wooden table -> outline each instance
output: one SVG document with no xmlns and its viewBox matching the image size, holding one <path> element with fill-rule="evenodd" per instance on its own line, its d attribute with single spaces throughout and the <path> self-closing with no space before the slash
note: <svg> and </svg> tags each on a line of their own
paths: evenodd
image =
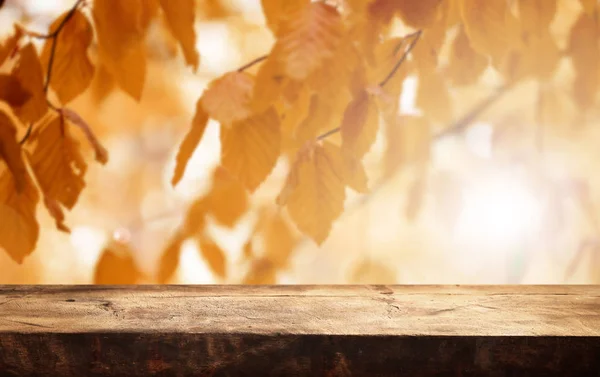
<svg viewBox="0 0 600 377">
<path fill-rule="evenodd" d="M 581 376 L 600 376 L 600 286 L 137 286 L 125 287 L 103 286 L 0 286 L 0 376 L 196 376 Z"/>
</svg>

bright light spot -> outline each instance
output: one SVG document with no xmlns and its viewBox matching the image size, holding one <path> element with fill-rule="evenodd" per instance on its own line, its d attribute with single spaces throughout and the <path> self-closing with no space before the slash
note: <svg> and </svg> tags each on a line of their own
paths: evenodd
<svg viewBox="0 0 600 377">
<path fill-rule="evenodd" d="M 538 229 L 542 208 L 534 193 L 526 183 L 511 175 L 501 175 L 475 183 L 472 187 L 465 189 L 463 196 L 463 208 L 459 216 L 456 231 L 458 240 L 479 245 L 490 245 L 494 246 L 509 245 L 522 241 L 525 237 Z"/>
<path fill-rule="evenodd" d="M 418 81 L 416 76 L 409 76 L 404 80 L 402 88 L 402 92 L 399 99 L 399 110 L 401 114 L 410 115 L 419 115 L 421 114 L 420 110 L 416 107 L 416 94 L 418 85 Z"/>
<path fill-rule="evenodd" d="M 201 256 L 198 248 L 196 242 L 189 240 L 182 244 L 179 268 L 179 277 L 182 284 L 215 284 L 215 279 L 207 264 Z"/>
<path fill-rule="evenodd" d="M 113 240 L 122 243 L 126 244 L 130 242 L 131 240 L 131 232 L 126 228 L 117 228 L 113 233 Z"/>
<path fill-rule="evenodd" d="M 239 53 L 232 47 L 236 43 L 226 23 L 217 22 L 201 23 L 197 27 L 197 35 L 203 35 L 205 38 L 198 38 L 196 46 L 202 58 L 202 68 L 212 73 L 219 74 L 225 73 L 232 68 L 231 63 L 239 61 Z"/>
<path fill-rule="evenodd" d="M 476 123 L 471 127 L 469 127 L 465 133 L 465 139 L 467 147 L 474 155 L 484 158 L 490 158 L 492 155 L 492 145 L 493 127 L 487 123 Z"/>
<path fill-rule="evenodd" d="M 72 245 L 76 250 L 76 255 L 84 266 L 89 267 L 93 266 L 96 264 L 107 238 L 104 232 L 95 228 L 84 226 L 79 226 L 72 229 L 70 236 L 70 241 Z"/>
</svg>

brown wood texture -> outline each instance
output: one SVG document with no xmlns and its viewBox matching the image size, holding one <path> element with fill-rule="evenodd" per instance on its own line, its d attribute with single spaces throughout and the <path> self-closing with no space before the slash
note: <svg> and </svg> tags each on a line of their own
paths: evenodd
<svg viewBox="0 0 600 377">
<path fill-rule="evenodd" d="M 0 376 L 377 376 L 600 376 L 600 286 L 129 286 L 0 286 Z"/>
</svg>

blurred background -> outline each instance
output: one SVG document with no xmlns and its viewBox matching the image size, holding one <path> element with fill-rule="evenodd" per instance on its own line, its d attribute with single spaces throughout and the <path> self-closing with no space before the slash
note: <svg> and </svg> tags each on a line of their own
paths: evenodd
<svg viewBox="0 0 600 377">
<path fill-rule="evenodd" d="M 348 191 L 344 214 L 336 221 L 328 239 L 321 247 L 299 233 L 282 213 L 282 222 L 260 237 L 252 236 L 266 213 L 277 211 L 274 201 L 287 174 L 288 164 L 282 159 L 265 183 L 250 197 L 250 209 L 230 228 L 208 219 L 208 233 L 225 256 L 223 271 L 216 272 L 193 239 L 182 243 L 179 255 L 172 258 L 171 274 L 161 282 L 198 284 L 221 283 L 281 283 L 286 284 L 367 283 L 432 284 L 545 284 L 600 283 L 600 238 L 596 217 L 600 194 L 600 133 L 597 108 L 583 115 L 572 102 L 567 89 L 574 75 L 570 62 L 561 62 L 551 88 L 525 81 L 512 88 L 486 110 L 465 133 L 444 137 L 433 143 L 431 160 L 426 175 L 406 168 L 389 176 L 385 162 L 395 150 L 383 129 L 365 161 L 372 193 L 361 195 Z M 0 251 L 0 283 L 74 284 L 119 281 L 142 283 L 156 282 L 168 248 L 193 202 L 209 190 L 214 170 L 220 160 L 219 126 L 211 121 L 182 181 L 175 189 L 170 185 L 178 145 L 189 128 L 196 102 L 206 85 L 213 79 L 267 53 L 275 40 L 264 22 L 260 0 L 206 0 L 197 2 L 197 47 L 202 59 L 197 73 L 184 66 L 176 41 L 159 28 L 151 29 L 147 41 L 149 63 L 147 79 L 141 104 L 112 87 L 99 70 L 90 89 L 70 105 L 89 123 L 111 155 L 107 166 L 91 164 L 86 178 L 87 186 L 74 209 L 68 215 L 71 234 L 55 231 L 53 220 L 43 211 L 38 211 L 42 230 L 36 251 L 20 266 Z M 11 31 L 13 22 L 18 20 L 32 30 L 45 32 L 50 22 L 73 5 L 73 0 L 7 0 L 0 12 L 0 37 Z M 489 67 L 478 85 L 450 91 L 455 119 L 468 112 L 501 83 L 496 73 Z M 567 44 L 568 32 L 582 9 L 577 1 L 562 1 L 551 30 L 563 49 Z M 416 97 L 419 81 L 410 75 L 403 83 L 400 111 L 405 114 L 419 114 Z M 289 251 L 284 263 L 275 262 L 267 251 L 273 242 Z M 122 259 L 107 262 L 99 272 L 99 262 L 108 249 Z M 540 105 L 538 92 L 547 90 L 550 100 Z M 403 36 L 408 31 L 398 24 L 391 33 Z M 448 56 L 447 47 L 440 54 L 442 67 Z M 120 280 L 119 275 L 132 275 L 136 278 Z"/>
</svg>

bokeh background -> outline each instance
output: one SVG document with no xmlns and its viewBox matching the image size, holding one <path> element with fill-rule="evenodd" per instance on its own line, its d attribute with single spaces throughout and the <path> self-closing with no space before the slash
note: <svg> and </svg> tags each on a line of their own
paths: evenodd
<svg viewBox="0 0 600 377">
<path fill-rule="evenodd" d="M 272 276 L 252 281 L 294 284 L 317 283 L 485 284 L 518 283 L 600 283 L 600 248 L 596 218 L 600 194 L 600 132 L 597 109 L 582 116 L 566 94 L 556 97 L 552 105 L 539 109 L 537 82 L 523 82 L 495 102 L 464 134 L 452 135 L 435 143 L 426 181 L 415 185 L 415 172 L 408 168 L 383 181 L 385 155 L 392 152 L 383 131 L 365 160 L 372 193 L 364 196 L 349 192 L 345 212 L 335 225 L 327 241 L 320 247 L 297 233 L 290 263 Z M 141 104 L 109 87 L 99 71 L 91 88 L 71 105 L 87 120 L 111 154 L 107 166 L 90 165 L 86 187 L 77 206 L 67 215 L 72 234 L 55 231 L 52 219 L 39 210 L 42 231 L 37 250 L 20 266 L 0 251 L 0 283 L 93 284 L 97 263 L 106 247 L 117 242 L 131 252 L 136 266 L 146 277 L 138 282 L 153 282 L 164 250 L 193 200 L 208 190 L 213 168 L 219 163 L 219 126 L 211 121 L 181 183 L 174 189 L 170 184 L 176 150 L 192 119 L 196 100 L 209 81 L 269 51 L 274 39 L 266 26 L 259 0 L 206 0 L 197 2 L 197 45 L 202 61 L 196 74 L 185 67 L 175 41 L 157 28 L 148 35 L 149 72 Z M 178 268 L 169 283 L 246 283 L 251 266 L 243 252 L 258 218 L 257 213 L 265 206 L 272 205 L 284 181 L 288 166 L 283 160 L 250 200 L 252 209 L 231 229 L 210 223 L 210 233 L 227 256 L 227 277 L 214 275 L 193 241 L 183 243 Z M 13 22 L 18 21 L 42 33 L 57 16 L 72 6 L 72 0 L 8 0 L 0 12 L 0 37 L 11 31 Z M 454 114 L 458 118 L 498 86 L 501 80 L 490 68 L 478 86 L 452 91 Z M 569 30 L 581 10 L 578 1 L 562 1 L 551 30 L 561 45 L 565 47 Z M 418 79 L 407 77 L 399 109 L 406 114 L 419 113 L 415 100 Z M 574 73 L 568 61 L 560 65 L 554 85 L 568 85 Z M 398 24 L 392 32 L 401 36 L 408 31 Z M 538 125 L 539 110 L 551 121 Z M 448 53 L 445 49 L 440 55 L 443 63 Z M 260 241 L 256 241 L 253 248 L 260 251 Z"/>
</svg>

